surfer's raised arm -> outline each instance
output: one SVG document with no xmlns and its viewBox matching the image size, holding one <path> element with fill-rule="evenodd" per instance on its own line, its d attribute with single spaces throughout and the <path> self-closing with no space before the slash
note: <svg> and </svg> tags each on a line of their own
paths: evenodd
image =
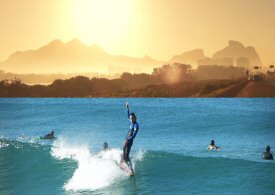
<svg viewBox="0 0 275 195">
<path fill-rule="evenodd" d="M 126 101 L 126 106 L 128 119 L 130 120 L 130 114 L 128 101 Z"/>
</svg>

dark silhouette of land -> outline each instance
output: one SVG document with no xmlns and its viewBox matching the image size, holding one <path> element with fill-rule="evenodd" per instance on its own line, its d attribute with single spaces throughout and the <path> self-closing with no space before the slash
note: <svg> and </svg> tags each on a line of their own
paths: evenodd
<svg viewBox="0 0 275 195">
<path fill-rule="evenodd" d="M 125 56 L 118 56 L 110 55 L 97 45 L 88 46 L 82 43 L 79 40 L 75 39 L 66 43 L 56 40 L 35 50 L 30 50 L 22 52 L 18 51 L 13 54 L 5 61 L 0 63 L 0 67 L 5 71 L 0 71 L 0 97 L 275 97 L 274 92 L 274 71 L 269 72 L 270 79 L 248 81 L 248 77 L 252 74 L 259 74 L 259 70 L 254 69 L 255 65 L 260 68 L 261 60 L 255 49 L 250 46 L 246 47 L 238 41 L 229 41 L 228 46 L 217 52 L 210 58 L 205 56 L 202 49 L 197 49 L 173 56 L 166 65 L 159 67 L 159 64 L 165 63 L 153 59 L 148 56 L 139 59 Z M 127 73 L 129 72 L 135 72 L 135 74 Z M 103 74 L 97 72 L 107 72 Z"/>
<path fill-rule="evenodd" d="M 88 46 L 75 39 L 66 43 L 59 40 L 55 40 L 46 45 L 35 50 L 21 51 L 14 52 L 6 61 L 0 63 L 0 97 L 274 97 L 274 81 L 271 79 L 262 80 L 257 83 L 253 81 L 248 81 L 249 74 L 257 74 L 258 69 L 253 71 L 254 65 L 261 66 L 261 60 L 255 49 L 251 46 L 245 47 L 242 43 L 235 41 L 229 41 L 228 46 L 215 53 L 212 57 L 207 57 L 202 49 L 191 50 L 172 57 L 167 64 L 160 67 L 164 62 L 152 59 L 148 55 L 141 58 L 134 58 L 121 55 L 111 55 L 96 45 Z M 269 77 L 274 78 L 274 71 L 270 70 Z"/>
<path fill-rule="evenodd" d="M 152 74 L 137 74 L 123 73 L 120 78 L 115 79 L 97 78 L 90 78 L 83 76 L 78 76 L 67 79 L 58 79 L 49 85 L 29 85 L 22 83 L 20 79 L 6 80 L 0 81 L 0 97 L 275 97 L 275 78 L 271 77 L 257 81 L 249 80 L 245 69 L 233 67 L 213 66 L 204 66 L 204 71 L 194 71 L 190 65 L 176 63 L 172 65 L 164 65 L 159 68 L 155 68 Z M 212 75 L 207 71 L 207 67 L 211 70 Z"/>
<path fill-rule="evenodd" d="M 7 72 L 0 70 L 0 80 L 12 80 L 15 78 L 20 79 L 23 83 L 31 85 L 39 84 L 44 85 L 48 85 L 54 82 L 55 80 L 60 79 L 67 79 L 80 75 L 85 76 L 89 78 L 95 78 L 93 77 L 102 78 L 113 79 L 118 78 L 122 75 L 118 74 L 111 75 L 95 73 L 91 72 L 92 73 L 86 72 L 88 73 L 76 73 L 60 74 L 62 73 L 56 74 L 19 74 Z"/>
</svg>

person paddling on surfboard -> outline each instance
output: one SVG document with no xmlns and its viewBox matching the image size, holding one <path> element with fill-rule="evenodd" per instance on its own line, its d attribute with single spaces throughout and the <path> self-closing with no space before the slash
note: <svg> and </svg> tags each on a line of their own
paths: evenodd
<svg viewBox="0 0 275 195">
<path fill-rule="evenodd" d="M 130 113 L 129 108 L 128 102 L 126 102 L 126 105 L 128 118 L 130 122 L 130 129 L 127 134 L 124 142 L 123 151 L 123 159 L 126 163 L 131 165 L 131 162 L 129 156 L 131 148 L 133 144 L 133 142 L 138 132 L 139 128 L 139 126 L 136 120 L 137 119 L 134 113 Z"/>
<path fill-rule="evenodd" d="M 56 137 L 54 135 L 54 130 L 51 130 L 50 133 L 45 135 L 45 136 L 39 138 L 42 139 L 55 139 Z"/>
<path fill-rule="evenodd" d="M 217 149 L 215 150 L 220 150 L 220 147 L 215 145 L 215 141 L 213 140 L 211 140 L 211 142 L 209 146 L 208 145 L 208 150 Z"/>
</svg>

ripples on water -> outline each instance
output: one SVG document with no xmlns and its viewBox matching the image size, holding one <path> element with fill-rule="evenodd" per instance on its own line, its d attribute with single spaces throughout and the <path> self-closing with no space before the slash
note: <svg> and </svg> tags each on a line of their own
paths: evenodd
<svg viewBox="0 0 275 195">
<path fill-rule="evenodd" d="M 275 146 L 275 100 L 271 99 L 129 99 L 130 107 L 137 115 L 140 128 L 131 152 L 132 159 L 135 165 L 136 177 L 128 178 L 117 166 L 121 153 L 122 143 L 128 129 L 128 123 L 124 106 L 126 99 L 26 99 L 0 99 L 0 192 L 4 194 L 48 194 L 52 193 L 71 194 L 77 193 L 108 194 L 138 194 L 181 193 L 216 194 L 224 193 L 251 194 L 271 194 L 275 191 L 274 162 L 261 161 L 261 155 L 267 144 L 271 145 L 271 151 Z M 47 133 L 51 129 L 55 129 L 57 140 L 53 142 L 39 140 L 38 137 Z M 211 139 L 215 139 L 217 145 L 221 146 L 222 151 L 207 151 L 206 149 Z M 101 153 L 102 144 L 106 140 L 113 149 L 106 153 Z"/>
</svg>

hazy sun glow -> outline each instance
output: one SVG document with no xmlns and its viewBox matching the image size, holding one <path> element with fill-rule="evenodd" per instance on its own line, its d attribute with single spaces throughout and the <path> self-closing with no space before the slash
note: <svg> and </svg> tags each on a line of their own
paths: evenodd
<svg viewBox="0 0 275 195">
<path fill-rule="evenodd" d="M 72 0 L 72 14 L 75 34 L 82 40 L 87 43 L 98 43 L 100 39 L 100 44 L 109 45 L 116 44 L 127 32 L 131 19 L 131 12 L 132 14 L 131 3 L 133 1 L 125 0 Z"/>
<path fill-rule="evenodd" d="M 255 47 L 265 65 L 275 61 L 275 14 L 274 10 L 275 0 L 168 0 L 46 0 L 0 0 L 0 62 L 7 60 L 16 50 L 25 51 L 31 49 L 36 49 L 56 39 L 66 42 L 76 38 L 87 45 L 96 44 L 112 55 L 124 55 L 132 57 L 141 58 L 146 55 L 158 60 L 169 61 L 172 57 L 197 48 L 202 49 L 209 58 L 216 52 L 226 46 L 229 40 L 236 40 L 246 45 Z"/>
</svg>

